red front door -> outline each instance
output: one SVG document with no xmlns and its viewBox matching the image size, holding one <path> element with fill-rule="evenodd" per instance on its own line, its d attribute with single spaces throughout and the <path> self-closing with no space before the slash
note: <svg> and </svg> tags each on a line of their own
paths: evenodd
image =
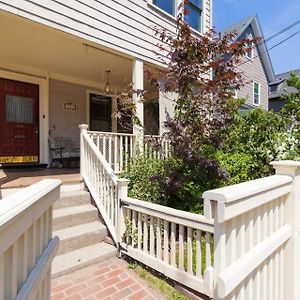
<svg viewBox="0 0 300 300">
<path fill-rule="evenodd" d="M 34 163 L 39 162 L 39 85 L 30 84 L 6 79 L 0 78 L 0 164 L 25 163 Z"/>
</svg>

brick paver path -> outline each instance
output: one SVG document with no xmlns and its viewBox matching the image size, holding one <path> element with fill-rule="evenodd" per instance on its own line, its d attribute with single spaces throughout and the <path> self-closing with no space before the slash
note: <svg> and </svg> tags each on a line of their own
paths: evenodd
<svg viewBox="0 0 300 300">
<path fill-rule="evenodd" d="M 128 268 L 128 264 L 122 260 L 117 258 L 113 258 L 102 263 L 96 264 L 52 280 L 52 295 L 51 300 L 78 300 L 76 299 L 93 300 L 97 299 L 106 300 L 119 300 L 123 299 L 134 300 L 161 300 L 166 299 L 150 287 L 133 271 Z"/>
</svg>

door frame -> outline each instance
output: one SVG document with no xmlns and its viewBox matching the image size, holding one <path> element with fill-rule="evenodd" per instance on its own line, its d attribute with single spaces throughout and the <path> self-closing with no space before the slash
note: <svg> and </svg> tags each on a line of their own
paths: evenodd
<svg viewBox="0 0 300 300">
<path fill-rule="evenodd" d="M 105 97 L 110 97 L 112 98 L 111 101 L 112 104 L 111 111 L 113 115 L 115 109 L 114 100 L 110 95 L 106 95 L 96 90 L 89 90 L 89 88 L 86 92 L 86 125 L 87 123 L 89 127 L 90 125 L 90 94 L 94 94 Z M 117 121 L 116 119 L 111 117 L 111 120 L 112 132 L 117 132 Z"/>
<path fill-rule="evenodd" d="M 44 164 L 49 164 L 48 138 L 49 136 L 49 78 L 30 74 L 24 74 L 6 70 L 0 69 L 0 77 L 5 79 L 18 81 L 28 83 L 35 84 L 39 86 L 39 163 Z"/>
</svg>

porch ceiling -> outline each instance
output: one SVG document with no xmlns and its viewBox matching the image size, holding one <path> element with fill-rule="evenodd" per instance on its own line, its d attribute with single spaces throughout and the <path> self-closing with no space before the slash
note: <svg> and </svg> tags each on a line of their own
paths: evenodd
<svg viewBox="0 0 300 300">
<path fill-rule="evenodd" d="M 58 30 L 49 27 L 20 17 L 6 12 L 0 11 L 0 39 L 1 43 L 0 52 L 0 66 L 12 65 L 16 67 L 35 69 L 50 75 L 62 75 L 88 81 L 95 84 L 104 85 L 106 78 L 105 69 L 111 69 L 110 80 L 113 87 L 122 87 L 131 82 L 132 75 L 132 62 L 129 58 L 121 57 L 117 55 L 89 47 L 84 46 L 85 43 L 92 44 L 84 40 Z"/>
</svg>

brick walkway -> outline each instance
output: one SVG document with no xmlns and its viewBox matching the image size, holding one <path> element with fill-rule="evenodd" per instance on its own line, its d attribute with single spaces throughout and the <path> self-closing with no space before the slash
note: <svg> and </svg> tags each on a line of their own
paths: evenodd
<svg viewBox="0 0 300 300">
<path fill-rule="evenodd" d="M 156 291 L 151 288 L 136 274 L 132 270 L 128 269 L 128 264 L 124 261 L 117 258 L 114 258 L 109 260 L 71 273 L 55 279 L 52 282 L 52 295 L 51 300 L 78 300 L 76 299 L 93 300 L 97 299 L 106 300 L 119 300 L 123 299 L 134 300 L 161 300 L 166 299 Z"/>
</svg>

